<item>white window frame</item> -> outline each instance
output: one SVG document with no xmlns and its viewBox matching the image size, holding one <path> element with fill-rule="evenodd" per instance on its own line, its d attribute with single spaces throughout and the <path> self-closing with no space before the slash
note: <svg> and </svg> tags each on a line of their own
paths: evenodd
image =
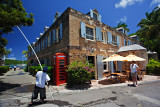
<svg viewBox="0 0 160 107">
<path fill-rule="evenodd" d="M 112 43 L 113 45 L 117 45 L 117 36 L 112 35 Z M 115 39 L 115 41 L 113 41 Z M 113 39 L 113 38 L 115 38 Z"/>
<path fill-rule="evenodd" d="M 87 29 L 86 32 L 86 40 L 95 41 L 95 28 L 90 26 L 84 26 L 86 27 L 94 29 L 93 30 L 93 35 L 91 35 L 87 34 Z M 94 38 L 92 39 L 87 39 L 87 36 L 92 36 Z"/>
<path fill-rule="evenodd" d="M 108 72 L 109 71 L 108 66 L 108 62 L 103 62 L 103 72 Z M 103 57 L 103 60 L 107 58 L 108 57 Z M 106 65 L 106 69 L 104 69 L 104 65 Z"/>
<path fill-rule="evenodd" d="M 106 31 L 102 31 L 102 43 L 107 44 L 107 32 Z"/>
<path fill-rule="evenodd" d="M 99 14 L 95 12 L 93 12 L 93 19 L 98 20 L 98 18 Z M 94 18 L 94 14 L 97 15 L 97 19 Z"/>
</svg>

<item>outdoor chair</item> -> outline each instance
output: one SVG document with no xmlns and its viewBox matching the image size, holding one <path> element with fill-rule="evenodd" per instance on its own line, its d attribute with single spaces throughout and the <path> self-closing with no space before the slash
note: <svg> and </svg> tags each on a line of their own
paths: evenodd
<svg viewBox="0 0 160 107">
<path fill-rule="evenodd" d="M 111 74 L 111 78 L 116 84 L 117 82 L 120 83 L 118 79 L 118 75 L 116 74 Z"/>
<path fill-rule="evenodd" d="M 122 73 L 119 71 L 114 71 L 114 73 Z"/>
<path fill-rule="evenodd" d="M 122 71 L 122 74 L 125 75 L 126 75 L 126 71 Z"/>
<path fill-rule="evenodd" d="M 122 75 L 124 76 L 120 76 L 119 79 L 120 83 L 124 83 L 126 81 L 127 77 L 126 75 Z"/>
<path fill-rule="evenodd" d="M 143 78 L 146 73 L 146 70 L 141 70 L 141 74 Z"/>
</svg>

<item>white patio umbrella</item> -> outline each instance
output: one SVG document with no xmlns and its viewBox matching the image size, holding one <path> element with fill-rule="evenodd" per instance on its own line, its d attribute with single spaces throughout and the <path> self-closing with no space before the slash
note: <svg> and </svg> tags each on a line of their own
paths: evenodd
<svg viewBox="0 0 160 107">
<path fill-rule="evenodd" d="M 109 57 L 101 61 L 101 62 L 114 61 L 124 61 L 125 59 L 126 58 L 117 54 L 114 54 Z"/>
<path fill-rule="evenodd" d="M 139 57 L 135 55 L 129 55 L 127 56 L 126 56 L 124 61 L 145 61 L 146 59 Z"/>
</svg>

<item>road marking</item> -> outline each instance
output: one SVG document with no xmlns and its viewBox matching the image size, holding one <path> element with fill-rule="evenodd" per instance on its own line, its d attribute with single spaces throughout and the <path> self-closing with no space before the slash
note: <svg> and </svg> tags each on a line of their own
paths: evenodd
<svg viewBox="0 0 160 107">
<path fill-rule="evenodd" d="M 138 94 L 134 94 L 133 96 L 137 98 L 139 100 L 144 100 L 155 104 L 160 106 L 160 101 L 157 100 L 149 97 Z"/>
</svg>

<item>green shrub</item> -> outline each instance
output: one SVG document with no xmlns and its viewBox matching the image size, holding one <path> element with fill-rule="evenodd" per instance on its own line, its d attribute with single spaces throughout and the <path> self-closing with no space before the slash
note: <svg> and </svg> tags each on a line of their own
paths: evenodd
<svg viewBox="0 0 160 107">
<path fill-rule="evenodd" d="M 69 65 L 67 70 L 66 70 L 68 77 L 67 76 L 68 80 L 68 86 L 70 86 L 78 84 L 86 84 L 86 82 L 90 82 L 92 77 L 93 77 L 95 73 L 95 69 L 92 64 L 88 64 L 86 60 L 85 62 L 80 61 L 76 61 L 74 62 Z"/>
<path fill-rule="evenodd" d="M 149 74 L 160 74 L 160 62 L 157 61 L 153 59 L 149 60 L 149 62 L 147 66 L 146 73 Z"/>
<path fill-rule="evenodd" d="M 9 66 L 0 66 L 0 74 L 5 73 L 8 71 L 9 71 Z"/>
<path fill-rule="evenodd" d="M 38 71 L 42 71 L 41 67 L 39 66 L 30 66 L 29 69 L 30 74 L 34 76 L 35 76 Z M 47 73 L 51 79 L 52 82 L 53 76 L 53 68 L 51 66 L 47 66 L 48 68 L 48 72 Z M 44 67 L 44 66 L 45 65 L 41 66 Z"/>
</svg>

